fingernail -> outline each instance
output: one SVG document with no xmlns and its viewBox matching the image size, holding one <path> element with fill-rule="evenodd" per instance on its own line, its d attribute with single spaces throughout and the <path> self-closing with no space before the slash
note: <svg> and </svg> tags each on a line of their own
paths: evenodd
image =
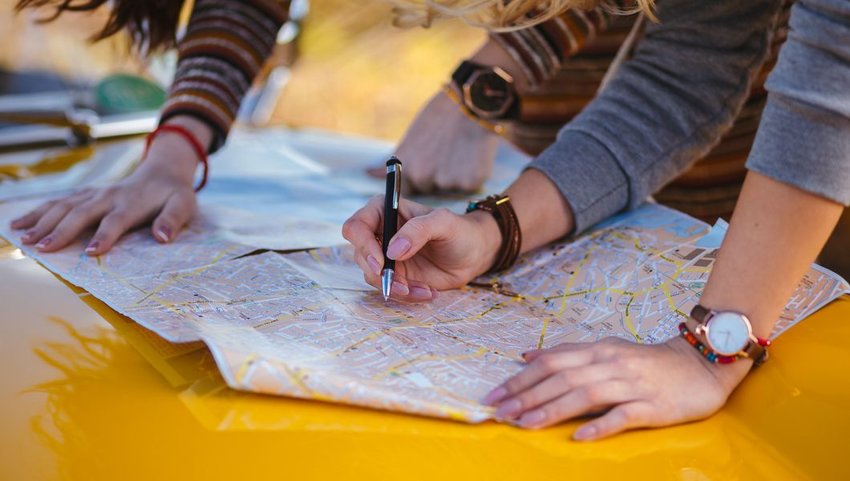
<svg viewBox="0 0 850 481">
<path fill-rule="evenodd" d="M 495 414 L 497 418 L 504 419 L 512 417 L 519 412 L 522 408 L 521 402 L 517 399 L 510 399 L 499 406 Z"/>
<path fill-rule="evenodd" d="M 486 405 L 491 405 L 497 402 L 505 397 L 508 393 L 507 389 L 503 387 L 497 387 L 491 391 L 486 395 L 482 401 Z"/>
<path fill-rule="evenodd" d="M 43 249 L 50 245 L 52 241 L 52 237 L 48 236 L 40 241 L 35 247 L 38 249 Z"/>
<path fill-rule="evenodd" d="M 593 425 L 585 425 L 581 427 L 574 433 L 573 438 L 577 440 L 587 440 L 595 438 L 598 434 L 597 428 Z"/>
<path fill-rule="evenodd" d="M 394 292 L 398 294 L 403 296 L 407 296 L 410 292 L 408 286 L 399 282 L 395 281 L 394 281 L 392 285 L 392 288 Z"/>
<path fill-rule="evenodd" d="M 430 288 L 413 286 L 414 287 L 410 287 L 410 296 L 419 299 L 432 299 L 432 293 Z"/>
<path fill-rule="evenodd" d="M 26 243 L 32 241 L 35 234 L 35 230 L 29 230 L 22 235 L 21 240 Z"/>
<path fill-rule="evenodd" d="M 403 237 L 401 237 L 391 241 L 387 249 L 387 256 L 391 259 L 396 259 L 406 253 L 410 249 L 411 245 L 410 241 Z"/>
<path fill-rule="evenodd" d="M 85 250 L 85 252 L 90 253 L 97 251 L 100 245 L 99 241 L 93 241 L 88 244 L 88 245 Z"/>
<path fill-rule="evenodd" d="M 160 241 L 164 242 L 168 242 L 171 237 L 171 229 L 166 225 L 162 225 L 156 232 L 156 236 Z"/>
<path fill-rule="evenodd" d="M 380 275 L 381 273 L 381 266 L 379 262 L 374 256 L 370 255 L 368 256 L 367 257 L 367 263 L 375 275 Z"/>
<path fill-rule="evenodd" d="M 521 416 L 518 422 L 520 426 L 525 427 L 531 427 L 535 426 L 539 424 L 545 420 L 545 413 L 541 410 L 534 410 L 526 413 Z"/>
</svg>

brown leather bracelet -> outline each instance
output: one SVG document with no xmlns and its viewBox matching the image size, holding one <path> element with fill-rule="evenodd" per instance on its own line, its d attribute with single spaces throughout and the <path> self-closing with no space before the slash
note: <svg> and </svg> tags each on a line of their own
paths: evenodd
<svg viewBox="0 0 850 481">
<path fill-rule="evenodd" d="M 518 219 L 508 196 L 491 195 L 482 200 L 470 202 L 466 210 L 467 214 L 476 210 L 481 210 L 491 213 L 496 221 L 502 236 L 502 241 L 494 263 L 488 273 L 492 273 L 506 270 L 515 264 L 521 251 L 522 238 Z"/>
</svg>

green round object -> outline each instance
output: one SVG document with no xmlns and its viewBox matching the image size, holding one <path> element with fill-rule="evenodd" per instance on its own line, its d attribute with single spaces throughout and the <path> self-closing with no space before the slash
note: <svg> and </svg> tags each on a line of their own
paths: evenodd
<svg viewBox="0 0 850 481">
<path fill-rule="evenodd" d="M 95 96 L 98 108 L 103 113 L 126 113 L 149 110 L 157 110 L 163 105 L 166 99 L 166 91 L 158 85 L 144 78 L 127 74 L 113 74 L 100 81 L 95 88 Z"/>
</svg>

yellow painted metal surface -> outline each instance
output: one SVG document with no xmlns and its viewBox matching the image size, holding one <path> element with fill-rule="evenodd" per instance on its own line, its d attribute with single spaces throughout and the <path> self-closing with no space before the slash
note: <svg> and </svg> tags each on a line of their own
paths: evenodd
<svg viewBox="0 0 850 481">
<path fill-rule="evenodd" d="M 776 343 L 770 362 L 749 377 L 720 413 L 705 421 L 671 428 L 634 432 L 592 444 L 569 441 L 576 422 L 536 432 L 493 423 L 472 425 L 315 402 L 241 393 L 226 388 L 203 344 L 171 345 L 116 313 L 83 291 L 69 286 L 7 244 L 0 251 L 0 480 L 303 479 L 579 479 L 718 480 L 849 479 L 850 385 L 850 299 L 841 299 L 789 331 Z"/>
<path fill-rule="evenodd" d="M 57 152 L 52 155 L 48 154 L 43 156 L 38 162 L 21 164 L 10 163 L 0 164 L 0 180 L 17 180 L 35 177 L 41 175 L 64 172 L 79 163 L 90 159 L 94 152 L 93 147 L 81 147 L 73 149 L 57 149 Z M 5 154 L 9 157 L 14 154 Z"/>
</svg>

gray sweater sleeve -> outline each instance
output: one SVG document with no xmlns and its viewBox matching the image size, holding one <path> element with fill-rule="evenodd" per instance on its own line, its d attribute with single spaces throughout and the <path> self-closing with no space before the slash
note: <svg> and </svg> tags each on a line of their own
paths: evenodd
<svg viewBox="0 0 850 481">
<path fill-rule="evenodd" d="M 792 7 L 789 36 L 780 53 L 777 65 L 766 83 L 769 96 L 747 165 L 749 169 L 786 183 L 846 205 L 850 204 L 850 2 L 843 0 L 801 0 Z"/>
<path fill-rule="evenodd" d="M 660 23 L 649 25 L 632 58 L 623 64 L 606 87 L 585 109 L 560 131 L 556 141 L 528 166 L 545 174 L 557 185 L 574 212 L 577 233 L 622 209 L 636 206 L 711 148 L 734 120 L 767 53 L 771 36 L 781 4 L 780 0 L 663 0 L 658 2 Z"/>
</svg>

